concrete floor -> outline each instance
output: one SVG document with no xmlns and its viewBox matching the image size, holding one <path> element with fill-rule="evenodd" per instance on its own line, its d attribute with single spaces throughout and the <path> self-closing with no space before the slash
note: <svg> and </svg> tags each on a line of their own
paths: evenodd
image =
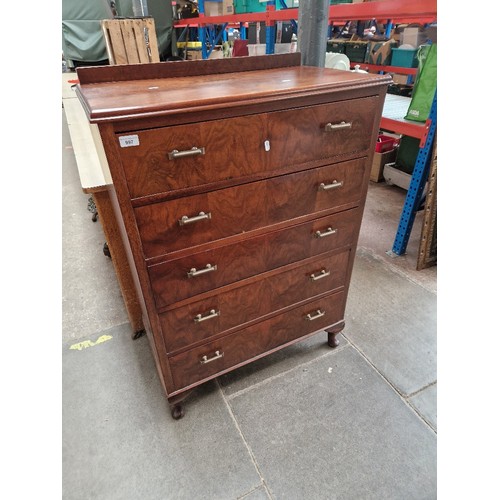
<svg viewBox="0 0 500 500">
<path fill-rule="evenodd" d="M 104 237 L 99 223 L 93 223 L 87 207 L 88 196 L 82 192 L 63 110 L 62 166 L 63 170 L 63 289 L 62 362 L 63 374 L 62 484 L 64 500 L 100 499 L 189 500 L 331 499 L 424 500 L 436 498 L 437 377 L 436 372 L 436 267 L 415 271 L 422 216 L 418 214 L 405 257 L 389 257 L 406 192 L 395 186 L 370 183 L 346 313 L 346 326 L 336 350 L 327 347 L 325 332 L 201 386 L 188 398 L 185 417 L 177 422 L 171 418 L 146 337 L 133 341 L 125 309 L 111 260 L 103 255 Z M 74 345 L 89 339 L 96 345 L 78 350 Z"/>
</svg>

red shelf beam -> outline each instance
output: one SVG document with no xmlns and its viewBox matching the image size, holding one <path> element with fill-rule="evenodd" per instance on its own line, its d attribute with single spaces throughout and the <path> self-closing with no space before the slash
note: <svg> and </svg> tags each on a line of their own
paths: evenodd
<svg viewBox="0 0 500 500">
<path fill-rule="evenodd" d="M 389 0 L 385 1 L 377 1 L 349 4 L 339 4 L 330 6 L 329 16 L 330 20 L 337 21 L 364 20 L 376 19 L 379 21 L 384 21 L 389 19 L 393 22 L 403 23 L 420 21 L 421 22 L 430 22 L 437 21 L 437 0 Z"/>
<path fill-rule="evenodd" d="M 238 14 L 230 15 L 216 16 L 208 17 L 201 14 L 199 17 L 182 19 L 174 22 L 174 27 L 189 26 L 195 26 L 211 24 L 239 23 L 252 22 L 265 22 L 268 18 L 267 12 L 261 12 L 257 13 Z"/>
<path fill-rule="evenodd" d="M 420 139 L 420 147 L 424 146 L 430 127 L 430 120 L 428 120 L 424 123 L 414 123 L 404 120 L 399 120 L 388 118 L 382 116 L 379 127 L 380 129 L 415 138 Z"/>
</svg>

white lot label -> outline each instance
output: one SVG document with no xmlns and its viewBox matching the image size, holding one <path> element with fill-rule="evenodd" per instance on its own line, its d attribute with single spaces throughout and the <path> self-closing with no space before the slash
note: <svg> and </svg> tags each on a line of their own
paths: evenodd
<svg viewBox="0 0 500 500">
<path fill-rule="evenodd" d="M 122 148 L 134 146 L 138 146 L 139 144 L 139 139 L 138 135 L 130 135 L 126 136 L 120 136 L 119 139 L 120 145 Z"/>
</svg>

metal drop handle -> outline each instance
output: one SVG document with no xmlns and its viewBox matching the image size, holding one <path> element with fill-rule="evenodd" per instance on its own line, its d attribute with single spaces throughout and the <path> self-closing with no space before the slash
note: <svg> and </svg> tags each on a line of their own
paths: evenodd
<svg viewBox="0 0 500 500">
<path fill-rule="evenodd" d="M 322 311 L 319 309 L 314 313 L 310 313 L 305 316 L 305 319 L 309 321 L 312 321 L 322 317 L 326 314 L 326 311 Z"/>
<path fill-rule="evenodd" d="M 198 270 L 196 268 L 192 268 L 187 274 L 188 278 L 196 277 L 205 274 L 209 272 L 212 272 L 217 270 L 217 265 L 212 266 L 211 264 L 207 264 L 205 268 Z"/>
<path fill-rule="evenodd" d="M 205 148 L 203 147 L 200 148 L 195 146 L 189 150 L 179 151 L 174 149 L 174 150 L 168 153 L 168 158 L 171 160 L 183 158 L 193 156 L 204 155 L 205 153 Z"/>
<path fill-rule="evenodd" d="M 342 122 L 334 124 L 330 123 L 327 123 L 324 128 L 325 133 L 326 132 L 333 132 L 339 130 L 350 129 L 352 126 L 352 122 L 348 122 L 342 121 Z"/>
<path fill-rule="evenodd" d="M 220 315 L 220 311 L 216 311 L 215 309 L 211 309 L 204 317 L 201 313 L 195 316 L 194 321 L 196 323 L 200 323 L 204 321 L 218 317 Z"/>
<path fill-rule="evenodd" d="M 207 219 L 211 219 L 211 212 L 205 213 L 206 212 L 201 212 L 196 216 L 190 217 L 186 215 L 182 216 L 179 220 L 178 222 L 180 226 L 181 226 L 193 223 L 198 221 Z"/>
<path fill-rule="evenodd" d="M 310 279 L 313 281 L 316 281 L 326 277 L 330 275 L 331 273 L 332 272 L 325 270 L 327 269 L 322 269 L 321 273 L 315 274 L 314 273 L 310 275 Z"/>
<path fill-rule="evenodd" d="M 331 235 L 335 234 L 337 231 L 337 229 L 333 229 L 332 227 L 328 227 L 328 229 L 324 231 L 323 232 L 319 230 L 315 232 L 315 237 L 318 238 L 322 238 Z"/>
<path fill-rule="evenodd" d="M 201 364 L 205 364 L 216 360 L 221 358 L 224 356 L 224 352 L 222 351 L 216 350 L 214 356 L 210 358 L 206 355 L 203 356 L 200 361 Z"/>
<path fill-rule="evenodd" d="M 325 184 L 323 181 L 319 186 L 319 191 L 324 191 L 333 189 L 338 188 L 343 186 L 343 181 L 340 181 L 334 180 L 329 184 Z"/>
</svg>

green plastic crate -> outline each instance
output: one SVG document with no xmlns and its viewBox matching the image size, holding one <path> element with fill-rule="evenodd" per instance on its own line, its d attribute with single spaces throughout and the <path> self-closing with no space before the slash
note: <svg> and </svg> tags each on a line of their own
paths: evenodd
<svg viewBox="0 0 500 500">
<path fill-rule="evenodd" d="M 417 49 L 409 49 L 393 48 L 392 51 L 391 65 L 394 66 L 401 67 L 414 68 L 418 67 Z"/>
<path fill-rule="evenodd" d="M 243 13 L 258 12 L 262 12 L 266 10 L 267 2 L 260 2 L 257 0 L 233 0 L 234 10 L 237 14 Z"/>
<path fill-rule="evenodd" d="M 327 52 L 340 53 L 345 54 L 345 41 L 341 40 L 333 39 L 331 40 L 327 40 Z"/>
<path fill-rule="evenodd" d="M 265 12 L 266 8 L 267 2 L 259 2 L 259 0 L 233 0 L 234 8 L 234 12 L 237 13 Z M 299 6 L 300 0 L 285 0 L 288 8 L 296 8 Z M 330 5 L 352 3 L 352 0 L 330 0 Z M 277 0 L 276 1 L 276 8 L 277 10 L 281 9 L 281 3 Z"/>
<path fill-rule="evenodd" d="M 259 0 L 233 0 L 234 12 L 238 14 L 245 13 L 259 12 L 263 12 L 266 10 L 267 2 L 259 2 Z M 286 0 L 286 5 L 290 8 L 294 7 L 297 8 L 299 3 L 295 0 Z M 281 9 L 281 5 L 279 1 L 276 1 L 276 8 L 277 10 Z"/>
<path fill-rule="evenodd" d="M 350 62 L 365 62 L 367 52 L 367 48 L 368 42 L 364 41 L 345 41 L 345 55 L 349 58 Z"/>
</svg>

